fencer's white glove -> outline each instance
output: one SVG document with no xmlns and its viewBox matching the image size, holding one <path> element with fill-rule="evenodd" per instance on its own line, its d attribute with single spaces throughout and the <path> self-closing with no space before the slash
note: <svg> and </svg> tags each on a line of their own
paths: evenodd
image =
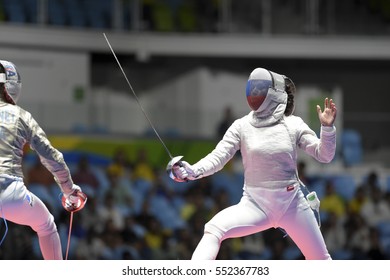
<svg viewBox="0 0 390 280">
<path fill-rule="evenodd" d="M 67 192 L 64 192 L 64 195 L 66 199 L 71 199 L 71 197 L 75 197 L 77 193 L 78 192 L 82 192 L 81 187 L 75 184 L 73 184 L 71 190 Z"/>
<path fill-rule="evenodd" d="M 179 162 L 173 166 L 172 170 L 175 176 L 180 179 L 183 180 L 194 180 L 198 179 L 199 175 L 189 163 L 185 161 L 181 161 Z"/>
<path fill-rule="evenodd" d="M 64 208 L 68 211 L 73 211 L 80 208 L 81 207 L 84 202 L 85 204 L 86 197 L 83 193 L 79 185 L 73 184 L 71 190 L 68 192 L 64 192 L 63 196 L 64 196 L 63 204 Z"/>
</svg>

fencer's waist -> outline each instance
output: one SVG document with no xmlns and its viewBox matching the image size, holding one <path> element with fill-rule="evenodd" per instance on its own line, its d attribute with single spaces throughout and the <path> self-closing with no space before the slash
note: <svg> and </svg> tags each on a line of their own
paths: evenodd
<svg viewBox="0 0 390 280">
<path fill-rule="evenodd" d="M 288 180 L 282 180 L 274 181 L 276 180 L 270 181 L 256 181 L 254 182 L 245 180 L 244 185 L 244 187 L 252 188 L 265 189 L 272 189 L 285 190 L 289 191 L 300 186 L 299 182 L 295 179 L 292 179 Z"/>
<path fill-rule="evenodd" d="M 0 172 L 0 182 L 4 181 L 5 180 L 21 181 L 23 181 L 23 178 L 22 177 L 6 174 L 1 174 Z"/>
<path fill-rule="evenodd" d="M 256 185 L 263 182 L 267 183 L 271 182 L 281 183 L 295 181 L 296 179 L 296 170 L 291 168 L 284 168 L 277 165 L 272 167 L 265 166 L 246 168 L 244 172 L 245 178 L 246 183 L 250 185 Z"/>
<path fill-rule="evenodd" d="M 11 185 L 12 182 L 17 181 L 22 182 L 23 180 L 23 178 L 22 177 L 14 176 L 6 174 L 0 174 L 0 192 L 1 192 L 7 189 L 7 187 Z"/>
</svg>

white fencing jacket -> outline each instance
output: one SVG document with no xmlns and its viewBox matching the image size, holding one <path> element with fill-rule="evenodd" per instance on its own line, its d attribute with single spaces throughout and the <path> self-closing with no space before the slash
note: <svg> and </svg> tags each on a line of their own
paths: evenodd
<svg viewBox="0 0 390 280">
<path fill-rule="evenodd" d="M 196 174 L 200 174 L 200 177 L 208 176 L 222 169 L 227 162 L 231 159 L 239 149 L 241 152 L 244 169 L 244 187 L 277 188 L 300 184 L 296 175 L 297 161 L 297 149 L 300 148 L 320 162 L 327 163 L 331 161 L 335 155 L 336 145 L 336 128 L 322 126 L 319 139 L 316 134 L 300 117 L 292 115 L 287 117 L 285 116 L 267 123 L 261 122 L 257 123 L 256 113 L 252 111 L 247 115 L 235 121 L 226 132 L 223 138 L 217 145 L 214 150 L 205 157 L 193 165 Z"/>
</svg>

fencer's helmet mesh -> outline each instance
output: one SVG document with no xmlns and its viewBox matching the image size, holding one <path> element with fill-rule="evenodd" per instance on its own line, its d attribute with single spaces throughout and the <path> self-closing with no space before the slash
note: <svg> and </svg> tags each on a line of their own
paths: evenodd
<svg viewBox="0 0 390 280">
<path fill-rule="evenodd" d="M 286 87 L 285 76 L 278 74 L 263 68 L 256 68 L 251 73 L 247 82 L 246 89 L 246 95 L 248 104 L 253 111 L 257 111 L 263 103 L 268 93 L 270 88 L 271 88 L 278 92 L 286 92 Z"/>
<path fill-rule="evenodd" d="M 4 89 L 5 95 L 7 102 L 14 104 L 16 104 L 20 96 L 22 83 L 21 82 L 21 78 L 20 74 L 15 65 L 11 62 L 3 60 L 0 60 L 0 63 L 2 67 L 2 72 L 4 72 L 0 74 L 0 82 L 4 84 Z"/>
<path fill-rule="evenodd" d="M 251 109 L 255 111 L 259 108 L 264 101 L 267 95 L 269 88 L 273 86 L 273 85 L 271 80 L 248 80 L 246 90 L 246 94 L 248 103 Z"/>
</svg>

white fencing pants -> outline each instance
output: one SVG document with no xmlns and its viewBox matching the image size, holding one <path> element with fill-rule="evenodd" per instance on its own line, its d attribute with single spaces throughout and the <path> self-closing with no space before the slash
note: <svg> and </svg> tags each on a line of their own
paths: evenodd
<svg viewBox="0 0 390 280">
<path fill-rule="evenodd" d="M 1 177 L 0 180 L 0 217 L 17 224 L 29 226 L 37 233 L 39 239 L 39 243 L 43 258 L 53 260 L 63 260 L 61 245 L 59 235 L 55 224 L 53 215 L 49 211 L 42 201 L 35 195 L 28 191 L 21 178 L 14 177 L 6 178 Z"/>
<path fill-rule="evenodd" d="M 331 258 L 326 247 L 323 237 L 317 223 L 314 213 L 310 208 L 301 190 L 295 193 L 288 207 L 277 215 L 278 204 L 271 201 L 266 205 L 259 206 L 250 196 L 244 195 L 239 203 L 229 207 L 216 214 L 205 226 L 205 233 L 194 252 L 192 258 L 193 260 L 210 259 L 215 259 L 217 255 L 222 241 L 228 238 L 233 238 L 245 236 L 266 230 L 273 227 L 280 227 L 285 230 L 301 251 L 307 260 L 330 260 Z"/>
</svg>

